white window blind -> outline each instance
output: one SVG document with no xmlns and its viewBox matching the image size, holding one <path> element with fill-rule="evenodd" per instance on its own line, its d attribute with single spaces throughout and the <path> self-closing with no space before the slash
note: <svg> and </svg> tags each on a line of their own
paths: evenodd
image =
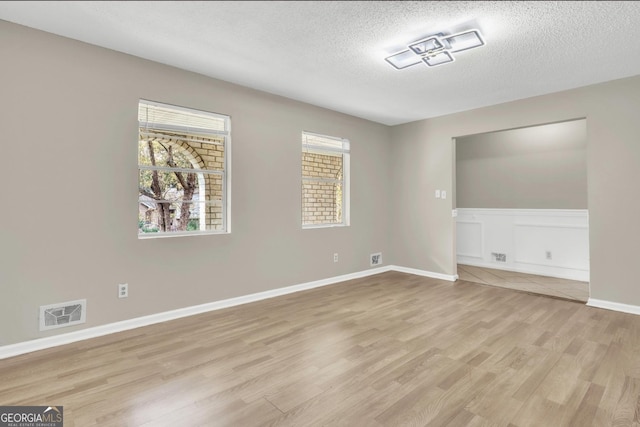
<svg viewBox="0 0 640 427">
<path fill-rule="evenodd" d="M 318 151 L 342 153 L 349 153 L 350 149 L 350 145 L 349 140 L 341 138 L 333 137 L 306 132 L 303 132 L 302 141 L 303 150 L 308 151 Z"/>
<path fill-rule="evenodd" d="M 229 134 L 228 123 L 229 121 L 228 116 L 224 116 L 213 113 L 199 111 L 171 105 L 171 106 L 151 101 L 141 100 L 139 104 L 138 117 L 141 130 L 149 132 L 153 130 L 162 130 L 171 131 L 188 135 L 213 136 L 225 136 Z"/>
</svg>

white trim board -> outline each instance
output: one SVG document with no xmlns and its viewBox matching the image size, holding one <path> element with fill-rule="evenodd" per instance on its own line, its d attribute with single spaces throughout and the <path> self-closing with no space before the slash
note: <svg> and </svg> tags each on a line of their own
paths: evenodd
<svg viewBox="0 0 640 427">
<path fill-rule="evenodd" d="M 462 254 L 457 257 L 457 264 L 466 265 L 477 267 L 528 274 L 539 275 L 577 281 L 588 282 L 590 281 L 589 271 L 585 271 L 574 269 L 565 269 L 563 272 L 562 267 L 557 267 L 553 270 L 547 269 L 541 271 L 534 268 L 530 268 L 513 266 L 504 266 L 494 262 L 487 262 L 470 259 Z"/>
<path fill-rule="evenodd" d="M 586 305 L 592 307 L 606 309 L 614 311 L 633 314 L 640 315 L 640 306 L 631 305 L 603 300 L 589 298 Z"/>
<path fill-rule="evenodd" d="M 568 217 L 577 217 L 581 218 L 586 216 L 588 218 L 589 213 L 588 209 L 520 209 L 498 208 L 457 208 L 458 214 L 459 216 L 470 215 L 483 215 L 526 216 L 532 216 L 537 217 L 542 216 L 559 217 L 557 216 Z"/>
<path fill-rule="evenodd" d="M 333 277 L 281 288 L 183 308 L 154 314 L 61 334 L 8 345 L 0 346 L 0 360 L 19 355 L 75 342 L 150 325 L 217 310 L 311 289 L 346 281 L 365 277 L 389 271 L 397 271 L 450 281 L 455 281 L 458 277 L 449 275 L 390 265 Z"/>
<path fill-rule="evenodd" d="M 390 270 L 411 274 L 427 277 L 439 279 L 454 282 L 458 279 L 458 275 L 448 275 L 440 273 L 436 273 L 412 268 L 397 266 L 393 265 L 390 266 Z"/>
</svg>

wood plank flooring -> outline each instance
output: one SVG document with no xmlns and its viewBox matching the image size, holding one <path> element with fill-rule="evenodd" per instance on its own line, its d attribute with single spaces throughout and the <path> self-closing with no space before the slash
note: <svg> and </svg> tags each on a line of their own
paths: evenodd
<svg viewBox="0 0 640 427">
<path fill-rule="evenodd" d="M 502 270 L 458 264 L 458 274 L 460 279 L 476 283 L 484 284 L 539 294 L 574 300 L 584 302 L 588 301 L 589 295 L 589 282 L 584 282 L 557 278 Z"/>
<path fill-rule="evenodd" d="M 89 340 L 0 361 L 0 405 L 64 405 L 65 426 L 462 426 L 640 426 L 640 316 L 592 308 L 578 303 L 460 281 L 453 283 L 395 272 L 373 276 Z"/>
</svg>

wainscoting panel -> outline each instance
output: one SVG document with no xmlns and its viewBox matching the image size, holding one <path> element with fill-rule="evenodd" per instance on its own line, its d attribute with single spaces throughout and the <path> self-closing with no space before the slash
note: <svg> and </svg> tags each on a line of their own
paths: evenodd
<svg viewBox="0 0 640 427">
<path fill-rule="evenodd" d="M 482 222 L 476 221 L 463 221 L 457 220 L 457 236 L 463 235 L 464 239 L 458 239 L 457 244 L 457 253 L 466 257 L 481 259 L 483 258 L 483 231 Z"/>
<path fill-rule="evenodd" d="M 457 263 L 584 281 L 589 281 L 589 255 L 588 210 L 510 209 L 477 209 L 459 208 L 457 219 Z"/>
</svg>

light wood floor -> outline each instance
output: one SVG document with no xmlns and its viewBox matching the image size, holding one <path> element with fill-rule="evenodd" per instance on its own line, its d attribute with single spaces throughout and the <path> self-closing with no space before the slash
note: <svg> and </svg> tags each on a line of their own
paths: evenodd
<svg viewBox="0 0 640 427">
<path fill-rule="evenodd" d="M 507 271 L 473 266 L 458 264 L 458 274 L 460 279 L 476 283 L 486 284 L 511 289 L 585 302 L 589 300 L 589 283 L 580 281 L 569 280 L 551 277 Z"/>
<path fill-rule="evenodd" d="M 410 426 L 638 426 L 640 422 L 640 316 L 592 308 L 578 303 L 462 281 L 453 283 L 395 272 L 387 273 L 98 338 L 0 361 L 0 405 L 64 405 L 65 426 Z"/>
</svg>

